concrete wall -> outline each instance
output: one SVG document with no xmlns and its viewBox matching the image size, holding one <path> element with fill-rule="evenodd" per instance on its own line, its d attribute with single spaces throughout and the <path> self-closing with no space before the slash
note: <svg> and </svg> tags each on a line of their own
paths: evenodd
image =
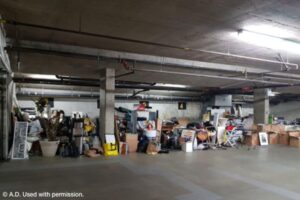
<svg viewBox="0 0 300 200">
<path fill-rule="evenodd" d="M 151 106 L 153 111 L 159 110 L 159 117 L 162 119 L 169 119 L 172 117 L 178 117 L 176 118 L 187 117 L 193 120 L 200 120 L 200 114 L 202 106 L 202 103 L 194 102 L 187 102 L 187 110 L 178 110 L 178 106 L 177 102 L 150 102 L 150 106 Z M 66 115 L 71 115 L 72 111 L 81 111 L 88 114 L 92 118 L 99 117 L 99 110 L 97 107 L 97 103 L 95 99 L 54 99 L 54 109 L 61 109 L 65 111 Z M 138 101 L 116 101 L 115 104 L 116 107 L 124 107 L 129 109 L 133 109 L 134 105 L 138 103 Z M 27 100 L 23 99 L 18 101 L 21 107 L 35 107 L 35 103 L 31 100 Z"/>
<path fill-rule="evenodd" d="M 295 118 L 300 118 L 300 102 L 294 101 L 290 101 L 292 102 L 281 103 L 277 105 L 271 106 L 270 112 L 271 114 L 279 117 L 283 117 L 287 120 L 290 121 L 297 119 Z"/>
<path fill-rule="evenodd" d="M 163 119 L 169 119 L 172 117 L 178 117 L 176 118 L 187 117 L 193 120 L 199 120 L 202 107 L 202 103 L 196 102 L 187 102 L 187 110 L 178 110 L 178 106 L 177 102 L 150 102 L 150 106 L 152 106 L 153 110 L 159 110 L 159 117 Z M 66 115 L 71 115 L 72 111 L 81 111 L 88 114 L 90 117 L 94 118 L 99 116 L 99 109 L 97 109 L 97 103 L 95 99 L 55 99 L 54 104 L 54 109 L 61 109 L 65 111 Z M 290 121 L 300 117 L 300 102 L 288 102 L 284 103 L 281 103 L 270 108 L 270 113 L 276 116 L 285 117 L 285 119 Z M 138 101 L 116 101 L 115 106 L 117 107 L 121 106 L 129 109 L 133 109 L 133 105 L 138 103 Z M 34 101 L 30 100 L 24 100 L 19 100 L 20 107 L 35 107 Z M 253 104 L 243 105 L 243 115 L 253 114 Z"/>
<path fill-rule="evenodd" d="M 242 106 L 242 112 L 243 116 L 247 116 L 251 114 L 252 116 L 254 112 L 253 104 L 245 104 L 243 105 Z"/>
<path fill-rule="evenodd" d="M 67 99 L 55 99 L 54 102 L 54 108 L 52 109 L 64 110 L 65 114 L 67 115 L 71 115 L 73 111 L 81 111 L 88 114 L 91 118 L 94 118 L 99 116 L 99 109 L 97 109 L 97 104 L 96 100 L 82 99 L 71 99 L 73 100 Z M 31 100 L 19 100 L 19 103 L 20 107 L 35 107 L 35 105 L 33 101 Z"/>
<path fill-rule="evenodd" d="M 277 105 L 271 105 L 270 108 L 270 114 L 279 117 L 284 117 L 286 120 L 291 121 L 297 119 L 295 118 L 300 118 L 300 102 L 293 101 L 289 102 L 281 103 Z M 243 115 L 245 116 L 248 114 L 253 114 L 253 105 L 251 104 L 245 104 L 247 105 L 243 105 Z"/>
<path fill-rule="evenodd" d="M 182 117 L 186 117 L 192 120 L 196 120 L 199 121 L 201 112 L 202 104 L 203 103 L 193 102 L 187 102 L 187 109 L 185 110 L 178 110 L 178 102 L 150 102 L 150 105 L 154 111 L 157 110 L 159 111 L 159 118 L 164 119 L 169 119 L 173 117 L 182 118 Z M 121 106 L 129 109 L 133 109 L 133 105 L 138 103 L 138 101 L 120 102 L 116 101 L 116 107 L 117 107 Z"/>
</svg>

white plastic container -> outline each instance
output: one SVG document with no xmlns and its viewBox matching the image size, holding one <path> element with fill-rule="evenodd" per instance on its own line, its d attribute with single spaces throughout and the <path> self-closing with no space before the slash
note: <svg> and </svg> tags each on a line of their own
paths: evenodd
<svg viewBox="0 0 300 200">
<path fill-rule="evenodd" d="M 185 152 L 193 152 L 193 143 L 191 142 L 187 142 L 182 145 L 182 150 Z"/>
</svg>

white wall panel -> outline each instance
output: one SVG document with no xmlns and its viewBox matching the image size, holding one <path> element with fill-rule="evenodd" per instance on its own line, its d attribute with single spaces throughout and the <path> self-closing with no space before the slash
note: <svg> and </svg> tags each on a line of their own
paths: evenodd
<svg viewBox="0 0 300 200">
<path fill-rule="evenodd" d="M 202 103 L 194 102 L 187 102 L 187 110 L 178 110 L 178 102 L 150 102 L 150 106 L 154 109 L 151 110 L 159 110 L 159 117 L 162 119 L 169 119 L 172 117 L 178 117 L 176 118 L 187 117 L 193 120 L 200 120 L 200 114 L 202 106 Z M 61 109 L 65 111 L 66 115 L 71 115 L 72 111 L 82 111 L 83 113 L 87 113 L 90 117 L 94 118 L 99 116 L 99 110 L 97 107 L 97 103 L 95 99 L 89 100 L 91 99 L 54 99 L 54 109 Z M 115 106 L 118 107 L 124 107 L 129 109 L 133 109 L 134 105 L 138 103 L 138 101 L 116 101 Z M 19 100 L 20 107 L 35 107 L 34 101 L 30 100 Z"/>
</svg>

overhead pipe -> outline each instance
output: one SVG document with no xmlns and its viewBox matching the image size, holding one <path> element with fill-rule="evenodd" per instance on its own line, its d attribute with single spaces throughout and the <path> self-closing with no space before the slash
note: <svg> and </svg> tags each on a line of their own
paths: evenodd
<svg viewBox="0 0 300 200">
<path fill-rule="evenodd" d="M 222 89 L 218 88 L 211 88 L 210 92 L 205 90 L 201 90 L 189 88 L 178 88 L 170 87 L 154 86 L 149 83 L 136 82 L 124 81 L 116 81 L 116 88 L 129 89 L 155 90 L 170 91 L 196 92 L 203 94 L 249 94 L 253 93 L 249 91 L 243 91 L 241 87 L 237 88 Z M 20 78 L 13 77 L 14 82 L 19 83 L 39 84 L 62 85 L 82 86 L 87 87 L 99 87 L 100 83 L 97 79 L 74 78 L 67 77 L 61 76 L 56 76 L 63 79 L 56 80 L 42 79 Z M 279 84 L 268 85 L 260 86 L 252 86 L 251 89 L 276 88 L 295 87 L 300 86 L 300 84 L 294 84 L 284 85 L 281 83 Z"/>
<path fill-rule="evenodd" d="M 191 76 L 202 77 L 219 79 L 232 80 L 250 82 L 262 83 L 275 84 L 279 84 L 287 86 L 291 85 L 293 84 L 278 82 L 272 81 L 268 81 L 256 79 L 252 79 L 235 77 L 230 77 L 215 75 L 199 74 L 182 72 L 168 71 L 161 70 L 143 69 L 135 69 L 135 71 L 149 72 L 160 73 L 170 74 L 177 75 L 182 75 Z"/>
<path fill-rule="evenodd" d="M 117 78 L 115 79 L 122 77 L 134 74 L 135 72 L 133 69 L 132 71 L 121 74 L 113 76 L 115 77 L 113 78 Z"/>
<path fill-rule="evenodd" d="M 86 78 L 73 77 L 69 76 L 55 75 L 56 78 L 61 80 L 62 81 L 77 81 L 87 83 L 95 83 L 100 84 L 100 80 L 102 79 Z M 153 85 L 153 83 L 139 82 L 134 81 L 130 81 L 116 80 L 116 84 L 121 84 L 119 85 L 125 84 L 142 85 Z M 130 72 L 123 74 L 120 75 L 122 76 L 126 74 L 132 73 Z M 43 80 L 48 80 L 46 79 L 40 79 Z M 18 78 L 17 78 L 15 79 L 20 79 Z M 118 74 L 117 76 L 119 76 Z M 31 80 L 30 78 L 29 80 Z"/>
<path fill-rule="evenodd" d="M 284 64 L 288 66 L 293 66 L 297 69 L 300 69 L 299 68 L 298 64 L 281 61 L 277 61 L 265 59 L 246 56 L 239 55 L 235 54 L 219 52 L 215 51 L 204 50 L 200 49 L 196 49 L 185 47 L 160 43 L 144 41 L 140 40 L 124 38 L 122 37 L 112 36 L 101 34 L 92 33 L 88 32 L 72 30 L 53 27 L 41 25 L 34 24 L 30 23 L 20 22 L 13 20 L 3 20 L 0 22 L 13 25 L 17 26 L 17 25 L 35 28 L 50 30 L 55 31 L 64 32 L 74 34 L 84 35 L 89 36 L 103 38 L 122 41 L 126 42 L 135 43 L 146 45 L 158 46 L 160 47 L 171 48 L 180 50 L 189 51 L 199 52 L 212 54 L 226 56 L 234 57 L 244 59 L 254 60 L 258 61 L 265 62 L 280 64 Z"/>
<path fill-rule="evenodd" d="M 196 51 L 199 51 L 205 53 L 214 54 L 224 56 L 233 57 L 238 58 L 251 60 L 265 62 L 276 64 L 283 64 L 288 66 L 292 66 L 296 68 L 294 69 L 297 70 L 299 69 L 299 65 L 295 63 L 286 62 L 282 61 L 278 61 L 267 59 L 252 57 L 240 55 L 236 54 L 220 52 L 216 51 L 212 51 L 208 50 L 197 49 Z"/>
<path fill-rule="evenodd" d="M 243 91 L 243 88 L 239 87 L 240 88 L 235 88 L 223 89 L 220 91 L 215 91 L 212 93 L 217 94 L 235 94 L 239 93 L 242 94 L 253 94 L 253 90 L 256 89 L 266 89 L 281 88 L 296 87 L 300 87 L 300 84 L 284 85 L 279 84 L 276 84 L 272 85 L 257 86 L 253 86 L 249 88 L 252 91 Z"/>
<path fill-rule="evenodd" d="M 100 85 L 100 81 L 88 81 L 68 80 L 64 79 L 60 80 L 49 80 L 45 79 L 17 78 L 13 78 L 13 80 L 17 83 L 21 83 L 42 84 L 51 84 L 62 85 L 60 84 L 69 85 L 80 86 L 95 87 L 99 87 Z M 116 82 L 115 87 L 121 89 L 144 89 L 153 90 L 172 91 L 193 92 L 199 92 L 199 93 L 203 92 L 203 90 L 188 88 L 172 87 L 158 86 L 154 86 L 150 84 L 133 84 L 129 82 L 124 81 L 126 82 L 120 81 L 122 82 Z"/>
<path fill-rule="evenodd" d="M 99 99 L 99 95 L 89 94 L 84 93 L 68 94 L 47 93 L 37 92 L 17 92 L 17 97 L 39 97 L 44 96 L 42 97 L 62 98 L 86 98 Z M 153 97 L 147 97 L 131 96 L 119 95 L 115 95 L 115 99 L 118 100 L 142 100 L 161 101 L 179 101 L 194 102 L 198 102 L 203 101 L 203 98 L 199 97 Z"/>
<path fill-rule="evenodd" d="M 17 47 L 6 47 L 7 50 L 20 52 L 19 51 L 31 52 L 35 52 L 45 54 L 56 54 L 66 56 L 79 56 L 85 58 L 94 58 L 99 59 L 99 57 L 107 59 L 111 59 L 115 60 L 118 58 L 110 58 L 103 56 L 90 55 L 78 53 L 63 52 L 59 51 L 51 50 L 37 49 L 21 47 L 15 48 Z M 157 64 L 167 66 L 184 67 L 196 69 L 200 68 L 196 66 L 192 64 L 193 65 L 187 65 L 181 62 L 179 63 L 172 62 L 168 62 L 169 58 L 167 58 L 161 57 L 161 59 L 165 61 L 163 63 L 162 61 L 158 62 L 145 60 L 138 60 L 141 63 Z M 233 70 L 229 72 L 236 73 L 243 73 L 261 75 L 268 74 L 268 76 L 277 77 L 282 77 L 283 79 L 290 80 L 291 76 L 279 74 L 270 74 L 275 72 L 271 71 L 259 72 L 254 72 L 250 71 L 245 68 L 243 71 L 239 70 Z M 221 68 L 223 67 L 221 67 L 216 69 L 214 68 L 206 68 L 203 70 L 214 71 L 227 71 L 225 72 L 229 71 Z M 131 60 L 136 62 L 137 60 Z M 132 59 L 128 59 L 126 60 L 130 60 Z M 199 61 L 194 61 L 197 62 Z M 284 64 L 286 63 L 281 63 Z"/>
</svg>

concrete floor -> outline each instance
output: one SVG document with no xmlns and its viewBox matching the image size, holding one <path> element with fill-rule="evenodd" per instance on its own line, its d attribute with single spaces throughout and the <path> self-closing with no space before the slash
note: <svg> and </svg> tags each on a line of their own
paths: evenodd
<svg viewBox="0 0 300 200">
<path fill-rule="evenodd" d="M 258 199 L 265 200 L 300 199 L 299 183 L 300 177 L 300 149 L 277 146 L 247 150 L 249 148 L 209 151 L 198 151 L 193 153 L 175 152 L 154 156 L 142 154 L 134 154 L 112 158 L 101 157 L 96 159 L 80 158 L 76 159 L 66 158 L 56 158 L 50 159 L 38 158 L 22 161 L 14 161 L 0 164 L 0 196 L 5 192 L 25 192 L 81 192 L 85 197 L 81 199 L 136 200 L 160 199 L 167 200 L 175 199 L 180 200 L 215 200 L 219 199 L 230 200 L 237 200 Z M 60 199 L 75 199 L 73 198 L 56 198 Z M 46 198 L 31 198 L 35 199 L 48 199 Z M 31 199 L 29 198 L 16 198 L 20 199 Z"/>
</svg>

